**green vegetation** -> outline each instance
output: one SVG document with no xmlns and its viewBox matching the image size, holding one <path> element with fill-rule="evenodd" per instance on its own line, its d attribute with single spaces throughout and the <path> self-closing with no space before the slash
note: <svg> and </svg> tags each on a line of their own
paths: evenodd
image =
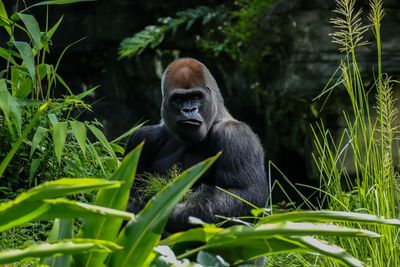
<svg viewBox="0 0 400 267">
<path fill-rule="evenodd" d="M 400 266 L 400 178 L 394 167 L 393 156 L 393 143 L 399 136 L 398 128 L 392 124 L 398 113 L 393 95 L 391 78 L 383 72 L 381 60 L 380 23 L 384 14 L 381 0 L 371 0 L 370 20 L 376 38 L 378 70 L 373 88 L 366 91 L 357 62 L 356 51 L 359 46 L 367 45 L 361 37 L 369 28 L 360 22 L 361 11 L 354 10 L 355 0 L 337 0 L 337 19 L 331 20 L 339 31 L 331 35 L 344 55 L 339 70 L 341 74 L 333 87 L 329 84 L 319 97 L 330 95 L 332 90 L 344 87 L 352 104 L 352 110 L 342 112 L 348 126 L 339 137 L 334 136 L 322 122 L 314 126 L 316 154 L 314 158 L 321 175 L 322 188 L 317 189 L 322 195 L 321 207 L 325 206 L 329 210 L 279 212 L 261 207 L 253 207 L 253 218 L 233 218 L 243 224 L 225 228 L 192 219 L 202 227 L 174 234 L 162 239 L 165 224 L 175 205 L 190 192 L 190 188 L 218 157 L 217 155 L 183 171 L 176 167 L 171 170 L 167 177 L 145 176 L 148 186 L 143 194 L 153 197 L 137 215 L 126 211 L 131 186 L 134 182 L 137 164 L 143 143 L 121 160 L 124 150 L 118 143 L 134 132 L 140 125 L 112 141 L 106 139 L 98 122 L 81 122 L 77 120 L 81 112 L 92 108 L 82 100 L 97 88 L 76 95 L 57 72 L 66 48 L 55 65 L 46 62 L 52 37 L 62 22 L 62 18 L 54 25 L 46 25 L 42 30 L 34 17 L 26 12 L 34 6 L 80 2 L 63 0 L 41 2 L 9 16 L 0 0 L 0 24 L 11 40 L 0 48 L 0 56 L 6 64 L 0 75 L 0 136 L 2 144 L 0 148 L 0 264 L 44 266 L 175 266 L 179 264 L 190 266 L 198 263 L 204 266 L 225 266 L 242 263 L 260 256 L 268 256 L 267 265 L 304 266 L 339 266 L 343 264 L 354 266 Z M 160 36 L 147 29 L 132 39 L 135 46 L 129 53 L 139 53 L 149 45 L 157 46 L 167 32 L 177 30 L 177 26 L 185 23 L 189 26 L 198 18 L 207 24 L 211 19 L 224 18 L 218 11 L 202 7 L 178 14 L 177 19 L 162 22 L 163 31 Z M 242 22 L 226 28 L 226 32 L 235 42 L 248 40 L 257 33 L 239 34 L 250 29 L 252 19 L 257 19 L 259 5 L 265 8 L 271 1 L 240 1 L 241 9 L 231 15 Z M 232 49 L 225 45 L 222 50 L 242 54 L 246 46 Z M 373 97 L 376 102 L 376 112 L 369 108 Z M 207 42 L 204 46 L 216 49 L 215 43 Z M 349 165 L 355 170 L 355 177 L 350 176 Z M 16 40 L 22 33 L 28 41 Z"/>
</svg>

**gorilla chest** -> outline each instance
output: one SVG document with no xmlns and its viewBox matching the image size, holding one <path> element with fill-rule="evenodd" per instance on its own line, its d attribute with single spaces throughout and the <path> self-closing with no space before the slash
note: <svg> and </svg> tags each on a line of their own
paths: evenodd
<svg viewBox="0 0 400 267">
<path fill-rule="evenodd" d="M 207 142 L 203 142 L 195 145 L 190 146 L 184 145 L 174 140 L 168 140 L 159 150 L 155 155 L 147 171 L 153 173 L 157 173 L 161 175 L 167 175 L 168 171 L 174 166 L 177 166 L 182 171 L 198 163 L 215 154 L 210 146 Z M 201 179 L 201 182 L 212 183 L 212 177 L 211 173 L 212 171 L 211 169 L 205 173 Z"/>
</svg>

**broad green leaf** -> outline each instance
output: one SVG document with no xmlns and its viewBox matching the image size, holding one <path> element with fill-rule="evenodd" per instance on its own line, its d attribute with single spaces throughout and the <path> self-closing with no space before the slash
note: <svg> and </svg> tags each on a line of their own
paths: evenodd
<svg viewBox="0 0 400 267">
<path fill-rule="evenodd" d="M 78 178 L 74 179 L 70 178 L 64 178 L 55 181 L 47 182 L 19 195 L 17 198 L 11 201 L 0 204 L 0 232 L 22 224 L 42 218 L 54 218 L 60 215 L 55 207 L 55 204 L 48 200 L 44 203 L 43 199 L 58 197 L 74 193 L 89 191 L 91 191 L 102 188 L 114 188 L 120 186 L 120 183 L 113 181 L 109 181 L 101 179 L 87 178 Z M 81 215 L 83 210 L 94 213 L 108 212 L 100 209 L 101 207 L 92 211 L 90 210 L 91 206 L 86 206 L 84 205 L 74 209 L 75 211 L 79 209 Z M 51 211 L 54 215 L 49 214 L 45 216 L 44 214 Z M 120 212 L 118 216 L 124 216 L 128 219 L 129 215 L 120 215 Z M 110 213 L 114 216 L 115 212 L 113 211 L 107 211 Z M 59 204 L 62 205 L 67 206 L 64 201 Z M 76 216 L 72 214 L 72 217 Z"/>
<path fill-rule="evenodd" d="M 128 203 L 131 188 L 133 184 L 138 162 L 143 145 L 142 143 L 127 155 L 122 161 L 121 165 L 111 178 L 111 180 L 119 181 L 123 183 L 119 189 L 107 189 L 99 191 L 94 204 L 100 206 L 107 207 L 118 210 L 125 211 Z M 122 220 L 117 218 L 107 218 L 104 217 L 100 218 L 95 218 L 86 220 L 79 235 L 82 237 L 107 240 L 115 240 L 120 229 L 121 228 Z M 76 259 L 81 266 L 95 266 L 102 263 L 105 259 L 105 255 L 94 255 L 92 254 L 87 256 L 83 256 Z"/>
<path fill-rule="evenodd" d="M 35 65 L 34 58 L 32 51 L 32 50 L 29 44 L 25 42 L 15 41 L 12 42 L 19 52 L 29 72 L 32 81 L 35 81 L 36 79 Z"/>
<path fill-rule="evenodd" d="M 13 227 L 19 226 L 34 220 L 49 210 L 50 205 L 41 201 L 30 201 L 29 203 L 25 202 L 19 202 L 15 200 L 0 205 L 0 233 Z"/>
<path fill-rule="evenodd" d="M 34 16 L 28 14 L 16 13 L 13 17 L 15 16 L 22 20 L 32 39 L 34 44 L 35 49 L 38 50 L 41 45 L 41 34 L 39 25 Z"/>
<path fill-rule="evenodd" d="M 201 251 L 200 251 L 197 256 L 196 258 L 196 262 L 201 264 L 203 266 L 224 267 L 229 267 L 230 265 L 223 259 L 207 252 Z"/>
<path fill-rule="evenodd" d="M 38 219 L 42 220 L 56 218 L 87 218 L 85 219 L 94 218 L 120 218 L 120 220 L 129 220 L 134 219 L 134 215 L 132 213 L 123 211 L 100 206 L 83 203 L 76 201 L 69 200 L 62 198 L 55 199 L 46 199 L 42 201 L 50 206 L 49 210 Z M 98 239 L 104 239 L 102 238 L 95 238 Z"/>
<path fill-rule="evenodd" d="M 6 117 L 9 117 L 10 115 L 10 109 L 9 96 L 9 92 L 7 89 L 6 83 L 4 79 L 0 79 L 0 108 L 3 112 Z"/>
<path fill-rule="evenodd" d="M 118 243 L 125 248 L 113 254 L 110 261 L 110 266 L 144 266 L 148 257 L 149 257 L 162 234 L 163 228 L 169 215 L 175 206 L 184 195 L 206 170 L 210 167 L 220 154 L 219 154 L 198 164 L 185 171 L 174 181 L 147 203 L 143 210 L 137 215 L 136 220 L 131 220 L 118 237 Z"/>
<path fill-rule="evenodd" d="M 24 130 L 21 135 L 3 160 L 0 165 L 0 180 L 6 168 L 13 157 L 21 145 L 23 141 L 24 141 L 31 130 L 36 123 L 36 122 L 47 107 L 49 103 L 50 102 L 47 102 L 42 105 L 41 105 L 28 125 Z"/>
<path fill-rule="evenodd" d="M 4 6 L 3 1 L 0 1 L 0 17 L 7 19 L 8 19 L 8 16 L 6 10 Z M 4 26 L 8 34 L 11 36 L 11 28 L 8 26 Z"/>
<path fill-rule="evenodd" d="M 297 236 L 332 236 L 336 237 L 340 236 L 353 237 L 379 237 L 379 235 L 373 232 L 367 230 L 350 228 L 324 224 L 303 223 L 281 222 L 280 223 L 251 226 L 244 226 L 242 225 L 230 227 L 222 231 L 217 233 L 213 236 L 208 236 L 208 239 L 206 243 L 196 248 L 188 250 L 177 258 L 186 257 L 195 254 L 201 250 L 217 252 L 222 251 L 227 248 L 235 248 L 244 250 L 249 249 L 253 249 L 253 246 L 245 248 L 247 247 L 249 242 L 256 243 L 258 241 L 264 242 L 272 238 L 272 239 L 276 238 L 288 240 Z M 184 237 L 185 232 L 176 238 L 170 240 L 184 240 L 190 238 L 190 237 Z M 263 253 L 255 255 L 254 256 L 270 253 L 271 247 L 266 245 Z M 231 255 L 229 259 L 239 260 L 235 255 Z M 190 233 L 193 242 L 194 231 Z M 196 237 L 201 237 L 201 233 L 196 233 Z M 167 240 L 161 243 L 165 245 L 169 243 Z M 199 228 L 195 230 L 200 232 L 204 229 Z M 248 260 L 246 259 L 240 258 L 240 260 Z M 256 253 L 260 253 L 261 250 Z"/>
<path fill-rule="evenodd" d="M 19 135 L 21 135 L 22 120 L 21 111 L 19 105 L 16 101 L 14 97 L 10 94 L 8 94 L 8 98 L 10 107 L 11 114 L 10 112 L 11 117 Z"/>
<path fill-rule="evenodd" d="M 10 61 L 12 65 L 17 65 L 17 64 L 13 57 L 17 55 L 18 57 L 18 54 L 13 51 L 9 49 L 7 49 L 0 47 L 0 57 L 1 57 L 7 61 Z"/>
<path fill-rule="evenodd" d="M 47 257 L 55 255 L 69 255 L 85 253 L 98 252 L 109 253 L 115 250 L 120 249 L 120 247 L 113 243 L 108 241 L 96 240 L 74 239 L 60 241 L 53 243 L 49 243 L 45 242 L 34 244 L 26 248 L 22 249 L 5 250 L 0 252 L 0 264 L 5 264 L 20 261 L 26 258 L 40 258 Z"/>
<path fill-rule="evenodd" d="M 47 240 L 51 242 L 69 238 L 72 238 L 74 233 L 73 230 L 73 220 L 71 219 L 60 219 L 56 218 L 54 222 L 52 229 L 50 232 Z"/>
<path fill-rule="evenodd" d="M 358 223 L 379 224 L 395 225 L 400 226 L 400 220 L 396 219 L 387 219 L 381 216 L 377 216 L 368 214 L 352 212 L 336 211 L 293 211 L 295 212 L 281 213 L 272 215 L 264 217 L 258 222 L 259 224 L 270 223 L 282 222 L 287 221 L 306 221 L 329 222 L 354 222 Z"/>
<path fill-rule="evenodd" d="M 110 145 L 110 144 L 107 139 L 104 135 L 103 132 L 94 126 L 92 125 L 88 125 L 88 127 L 91 131 L 105 148 L 110 155 L 114 158 L 118 158 L 117 157 L 114 151 Z"/>
<path fill-rule="evenodd" d="M 21 67 L 15 67 L 15 66 L 11 68 L 12 94 L 13 96 L 24 99 L 32 92 L 32 81 L 29 74 L 25 74 L 25 72 L 21 71 Z"/>
<path fill-rule="evenodd" d="M 221 232 L 225 229 L 217 227 L 216 227 L 204 227 L 200 228 L 196 228 L 192 229 L 182 232 L 175 233 L 171 235 L 167 238 L 163 240 L 161 240 L 159 244 L 162 245 L 172 246 L 178 243 L 189 242 L 208 242 L 212 237 Z"/>
<path fill-rule="evenodd" d="M 48 129 L 43 127 L 39 126 L 36 131 L 33 137 L 31 147 L 30 156 L 31 158 L 33 154 L 40 144 L 41 140 L 47 135 L 48 131 Z"/>
<path fill-rule="evenodd" d="M 67 134 L 67 129 L 68 123 L 66 122 L 59 122 L 55 123 L 52 129 L 53 138 L 55 155 L 56 155 L 59 165 L 61 162 L 61 158 L 64 147 Z"/>
<path fill-rule="evenodd" d="M 78 143 L 78 144 L 82 151 L 85 156 L 86 146 L 86 128 L 84 124 L 84 123 L 77 121 L 70 121 L 70 123 L 73 135 L 74 135 Z"/>
<path fill-rule="evenodd" d="M 53 125 L 53 126 L 58 123 L 58 119 L 56 115 L 54 113 L 50 113 L 49 112 L 48 117 L 50 121 L 51 125 Z"/>
<path fill-rule="evenodd" d="M 46 182 L 27 191 L 19 195 L 15 200 L 19 201 L 27 199 L 40 200 L 57 197 L 80 192 L 85 192 L 92 191 L 104 188 L 116 188 L 120 187 L 121 183 L 117 181 L 111 181 L 103 179 L 87 178 L 59 178 L 61 179 Z M 1 210 L 2 205 L 0 205 Z"/>
<path fill-rule="evenodd" d="M 305 236 L 303 237 L 299 237 L 291 238 L 298 241 L 311 250 L 315 251 L 321 254 L 335 259 L 346 265 L 354 267 L 364 267 L 367 265 L 362 262 L 356 258 L 349 254 L 343 249 L 339 247 L 335 246 L 309 236 Z"/>
<path fill-rule="evenodd" d="M 65 239 L 73 238 L 74 230 L 74 224 L 73 219 L 60 219 L 56 218 L 54 222 L 52 229 L 48 237 L 48 242 L 54 242 Z M 50 257 L 44 258 L 41 262 L 42 264 L 46 264 L 51 267 L 63 267 L 70 266 L 72 262 L 72 255 L 65 255 L 63 256 L 54 257 Z"/>
</svg>

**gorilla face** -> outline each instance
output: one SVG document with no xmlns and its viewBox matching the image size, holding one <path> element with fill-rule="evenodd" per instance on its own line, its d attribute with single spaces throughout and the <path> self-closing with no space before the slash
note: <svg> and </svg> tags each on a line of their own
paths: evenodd
<svg viewBox="0 0 400 267">
<path fill-rule="evenodd" d="M 186 143 L 191 144 L 197 143 L 203 140 L 207 135 L 212 123 L 215 111 L 211 94 L 211 90 L 207 88 L 197 87 L 185 89 L 177 88 L 169 91 L 164 97 L 164 100 L 162 104 L 162 116 L 168 130 L 179 139 Z"/>
</svg>

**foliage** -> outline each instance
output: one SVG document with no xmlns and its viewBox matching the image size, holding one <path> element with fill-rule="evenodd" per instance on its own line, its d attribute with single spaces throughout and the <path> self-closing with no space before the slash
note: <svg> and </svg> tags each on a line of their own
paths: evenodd
<svg viewBox="0 0 400 267">
<path fill-rule="evenodd" d="M 240 0 L 230 4 L 222 5 L 215 7 L 210 7 L 200 6 L 182 11 L 176 13 L 176 17 L 170 17 L 160 18 L 157 25 L 148 25 L 145 29 L 122 41 L 119 50 L 120 57 L 130 57 L 137 54 L 141 54 L 146 48 L 154 48 L 160 45 L 164 39 L 167 33 L 171 32 L 175 33 L 180 25 L 186 24 L 186 31 L 191 27 L 196 20 L 202 20 L 202 28 L 200 33 L 196 33 L 196 42 L 204 51 L 209 52 L 212 56 L 217 57 L 223 54 L 227 55 L 234 60 L 238 60 L 248 66 L 256 67 L 260 63 L 262 58 L 271 52 L 269 47 L 265 43 L 268 39 L 264 37 L 264 29 L 261 28 L 262 20 L 271 4 L 276 0 Z"/>
<path fill-rule="evenodd" d="M 353 266 L 363 266 L 363 264 L 343 250 L 329 245 L 310 236 L 315 235 L 324 236 L 379 237 L 375 232 L 323 224 L 306 223 L 297 221 L 317 220 L 318 222 L 333 221 L 362 222 L 400 226 L 400 220 L 390 220 L 356 213 L 318 212 L 318 219 L 312 211 L 307 214 L 288 214 L 293 222 L 288 222 L 283 215 L 270 215 L 254 226 L 234 226 L 225 229 L 210 225 L 175 234 L 159 242 L 166 221 L 173 208 L 184 194 L 218 157 L 211 158 L 185 171 L 146 205 L 144 209 L 136 215 L 124 211 L 127 204 L 131 186 L 134 178 L 142 144 L 126 156 L 118 169 L 110 180 L 77 178 L 73 179 L 67 178 L 52 181 L 36 187 L 18 196 L 15 200 L 0 205 L 0 232 L 31 221 L 55 218 L 84 218 L 84 224 L 76 238 L 71 231 L 69 235 L 65 233 L 68 223 L 60 227 L 61 221 L 57 220 L 49 242 L 31 244 L 25 248 L 0 251 L 0 263 L 10 263 L 28 258 L 40 258 L 46 262 L 63 262 L 64 266 L 101 266 L 105 260 L 108 266 L 124 266 L 128 263 L 132 266 L 147 266 L 156 258 L 160 260 L 157 253 L 153 248 L 158 245 L 174 247 L 183 242 L 187 249 L 176 257 L 179 260 L 202 251 L 209 251 L 220 255 L 234 263 L 239 263 L 257 256 L 295 251 L 315 251 Z M 68 200 L 58 197 L 84 191 L 90 191 L 99 190 L 96 200 L 93 205 Z M 123 220 L 130 220 L 121 231 L 120 228 Z M 200 253 L 197 260 L 204 261 L 205 256 Z M 46 258 L 60 255 L 64 256 L 52 260 Z M 72 260 L 65 255 L 75 255 Z M 67 235 L 67 239 L 57 239 Z M 193 247 L 187 243 L 194 243 Z M 70 221 L 70 227 L 74 227 Z"/>
<path fill-rule="evenodd" d="M 5 198 L 13 198 L 13 192 L 20 188 L 28 188 L 46 180 L 50 177 L 68 176 L 77 177 L 88 176 L 107 177 L 116 169 L 119 164 L 117 153 L 121 154 L 124 150 L 117 144 L 119 140 L 109 143 L 99 128 L 101 124 L 96 121 L 92 122 L 79 122 L 76 116 L 85 111 L 91 111 L 91 107 L 85 103 L 83 99 L 94 92 L 96 87 L 79 94 L 74 94 L 72 90 L 57 72 L 63 57 L 69 47 L 64 50 L 55 64 L 46 63 L 46 55 L 50 53 L 52 38 L 63 20 L 62 16 L 52 27 L 46 23 L 43 31 L 34 17 L 28 13 L 31 7 L 45 5 L 54 5 L 74 3 L 83 1 L 69 1 L 47 1 L 34 4 L 25 8 L 21 11 L 9 16 L 3 7 L 0 17 L 2 22 L 1 26 L 9 36 L 9 41 L 4 47 L 0 47 L 0 56 L 5 62 L 5 69 L 1 71 L 0 88 L 0 136 L 2 140 L 2 145 L 0 149 L 0 156 L 7 159 L 0 168 L 0 175 L 6 178 L 1 179 L 0 184 L 3 188 L 1 196 Z M 45 102 L 46 107 L 42 106 Z"/>
<path fill-rule="evenodd" d="M 399 174 L 394 170 L 393 149 L 395 140 L 399 138 L 398 126 L 394 126 L 394 121 L 398 114 L 392 88 L 394 81 L 382 71 L 380 29 L 381 21 L 384 15 L 381 0 L 371 0 L 369 18 L 372 26 L 364 26 L 360 21 L 361 10 L 355 10 L 355 0 L 337 0 L 338 7 L 336 13 L 341 17 L 331 20 L 340 30 L 332 35 L 334 42 L 341 44 L 340 51 L 345 54 L 339 69 L 341 75 L 332 88 L 338 89 L 340 84 L 345 89 L 351 102 L 352 110 L 342 113 L 348 126 L 337 138 L 321 123 L 314 128 L 317 153 L 315 159 L 320 172 L 323 185 L 323 189 L 326 193 L 323 203 L 327 204 L 331 210 L 361 211 L 366 213 L 394 218 L 399 218 L 400 196 L 399 192 L 400 186 Z M 351 240 L 339 238 L 336 242 L 357 257 L 365 260 L 372 266 L 395 266 L 400 265 L 400 255 L 399 230 L 377 225 L 369 229 L 382 233 L 384 237 L 378 241 L 368 240 Z M 360 72 L 356 57 L 357 47 L 368 44 L 363 40 L 363 33 L 372 28 L 376 41 L 378 70 L 372 90 L 364 88 L 363 78 Z M 374 97 L 371 92 L 375 92 L 376 112 L 370 109 L 370 102 Z M 355 177 L 350 176 L 349 169 L 355 169 Z M 329 266 L 337 266 L 333 262 Z"/>
<path fill-rule="evenodd" d="M 1 136 L 6 142 L 0 151 L 4 157 L 0 165 L 2 180 L 8 183 L 3 190 L 11 192 L 8 197 L 16 193 L 18 187 L 45 182 L 28 190 L 22 189 L 13 199 L 0 204 L 0 234 L 9 233 L 23 225 L 45 220 L 54 222 L 46 242 L 34 242 L 23 247 L 3 248 L 0 252 L 0 264 L 19 262 L 36 265 L 61 266 L 137 266 L 210 265 L 225 266 L 242 263 L 260 256 L 302 252 L 311 252 L 326 256 L 323 263 L 365 266 L 358 258 L 368 260 L 359 247 L 384 252 L 384 243 L 392 246 L 391 255 L 386 254 L 369 261 L 396 263 L 396 235 L 400 222 L 398 214 L 398 205 L 389 201 L 395 197 L 396 180 L 393 167 L 391 147 L 397 129 L 391 123 L 396 114 L 389 79 L 384 79 L 380 70 L 377 84 L 379 116 L 378 123 L 370 124 L 367 95 L 360 88 L 362 84 L 354 55 L 355 43 L 351 41 L 342 68 L 342 80 L 353 100 L 355 123 L 350 123 L 351 114 L 346 114 L 350 127 L 344 134 L 349 135 L 348 144 L 331 147 L 333 140 L 327 139 L 330 135 L 317 135 L 316 144 L 320 150 L 320 158 L 316 157 L 323 177 L 327 179 L 327 195 L 324 199 L 331 209 L 340 209 L 354 199 L 345 199 L 349 192 L 343 192 L 340 183 L 342 176 L 349 178 L 345 169 L 334 169 L 344 166 L 343 152 L 349 147 L 353 147 L 358 174 L 357 184 L 350 193 L 358 202 L 349 204 L 345 210 L 358 211 L 352 206 L 367 207 L 372 215 L 354 212 L 328 211 L 295 212 L 272 214 L 261 208 L 253 210 L 255 225 L 237 218 L 230 219 L 243 224 L 224 228 L 204 223 L 192 218 L 192 222 L 201 223 L 203 227 L 173 234 L 161 241 L 167 219 L 174 207 L 219 155 L 210 158 L 181 173 L 154 196 L 138 214 L 125 212 L 143 143 L 134 149 L 120 162 L 117 155 L 125 152 L 117 143 L 137 129 L 136 127 L 110 143 L 98 127 L 98 123 L 82 123 L 72 117 L 73 109 L 91 110 L 82 99 L 96 89 L 75 95 L 57 73 L 60 60 L 54 65 L 44 63 L 51 39 L 61 20 L 56 25 L 42 33 L 34 17 L 24 13 L 29 7 L 9 18 L 2 10 L 0 1 L 0 17 L 6 32 L 10 35 L 11 47 L 0 49 L 0 54 L 8 61 L 0 84 Z M 14 29 L 19 29 L 29 37 L 29 42 L 15 41 Z M 54 98 L 59 84 L 65 88 L 67 95 L 61 98 Z M 98 191 L 91 205 L 87 196 L 79 200 L 79 194 L 93 194 L 94 190 Z M 59 4 L 78 1 L 46 1 L 41 4 Z M 10 176 L 18 173 L 17 183 L 12 188 Z M 23 179 L 28 176 L 22 165 L 30 165 L 28 184 Z M 64 174 L 68 176 L 108 178 L 57 178 Z M 381 14 L 378 1 L 374 1 L 375 14 Z M 368 230 L 360 229 L 361 222 L 370 225 Z M 381 23 L 375 21 L 375 35 L 380 36 L 377 28 Z M 335 241 L 350 252 L 333 245 Z M 372 136 L 379 136 L 378 143 L 373 140 Z M 377 177 L 383 177 L 382 181 L 373 181 Z M 201 16 L 193 15 L 193 21 Z M 376 232 L 386 234 L 382 238 Z M 38 164 L 43 164 L 45 168 L 40 169 Z M 322 133 L 327 133 L 321 124 Z M 172 26 L 164 32 L 178 27 Z"/>
<path fill-rule="evenodd" d="M 196 20 L 201 20 L 203 26 L 215 18 L 222 19 L 223 17 L 222 9 L 220 8 L 213 9 L 205 6 L 199 6 L 193 9 L 189 9 L 177 13 L 175 18 L 167 17 L 159 18 L 158 25 L 152 25 L 146 26 L 146 28 L 130 37 L 123 40 L 120 45 L 119 52 L 120 57 L 130 57 L 136 54 L 140 54 L 148 47 L 154 48 L 160 44 L 164 39 L 166 34 L 170 32 L 175 33 L 179 26 L 186 24 L 186 31 L 190 28 Z"/>
</svg>

